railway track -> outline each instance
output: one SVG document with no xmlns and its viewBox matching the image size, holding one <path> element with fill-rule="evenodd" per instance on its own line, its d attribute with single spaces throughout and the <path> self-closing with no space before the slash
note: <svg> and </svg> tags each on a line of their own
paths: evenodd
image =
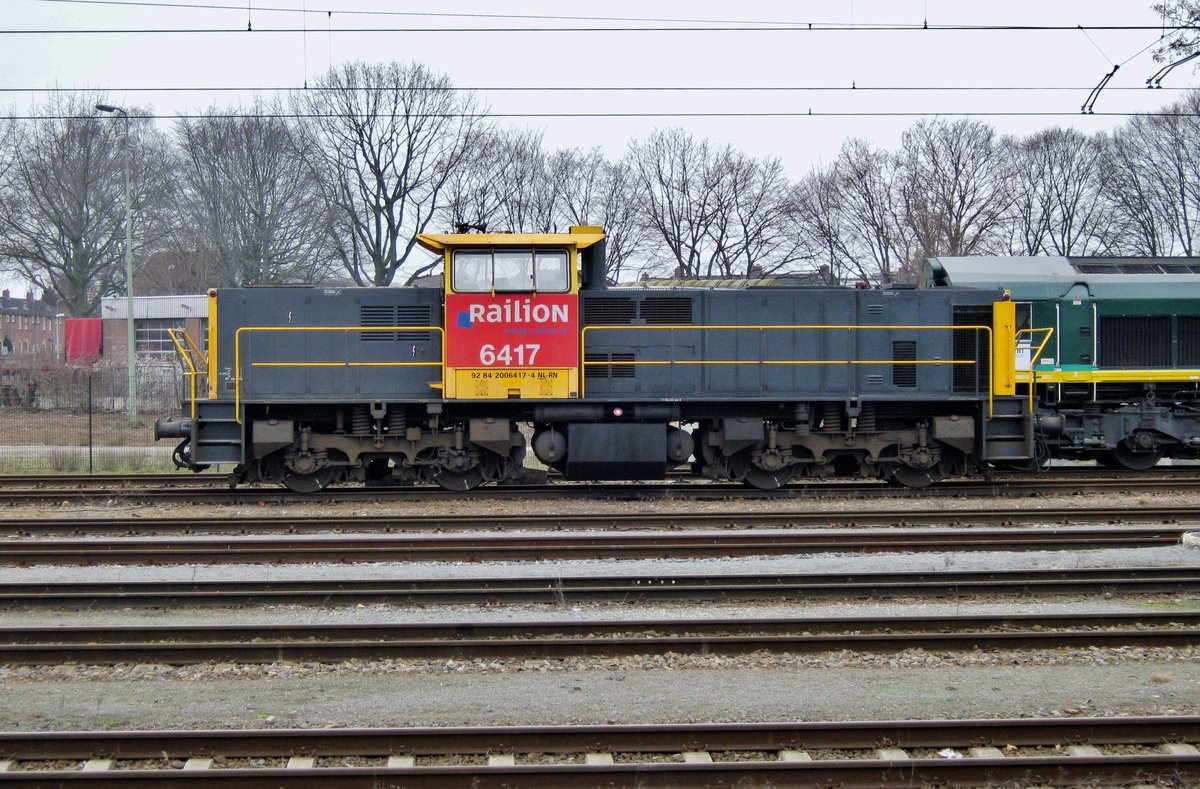
<svg viewBox="0 0 1200 789">
<path fill-rule="evenodd" d="M 458 562 L 621 559 L 710 558 L 838 553 L 1081 550 L 1179 545 L 1183 534 L 1200 526 L 1167 527 L 1039 528 L 818 531 L 715 531 L 682 533 L 536 534 L 530 535 L 353 537 L 349 536 L 285 537 L 181 538 L 33 539 L 0 541 L 0 564 L 24 566 L 45 565 L 137 565 L 255 563 Z"/>
<path fill-rule="evenodd" d="M 454 784 L 478 787 L 707 787 L 715 785 L 880 787 L 951 785 L 1124 784 L 1163 780 L 1172 785 L 1193 785 L 1200 780 L 1200 718 L 1174 717 L 851 722 L 365 729 L 0 733 L 0 757 L 10 769 L 0 772 L 0 784 L 8 786 L 84 785 L 302 787 L 441 787 Z"/>
<path fill-rule="evenodd" d="M 735 655 L 762 652 L 782 654 L 814 654 L 843 651 L 893 653 L 911 649 L 941 652 L 983 650 L 1080 649 L 1126 647 L 1189 647 L 1200 645 L 1200 612 L 1147 612 L 1135 614 L 1062 614 L 895 617 L 837 617 L 619 620 L 580 622 L 398 624 L 248 625 L 13 627 L 0 632 L 0 663 L 11 665 L 157 663 L 173 665 L 212 662 L 260 663 L 400 659 L 433 660 L 556 659 L 576 657 L 626 657 L 634 655 Z"/>
<path fill-rule="evenodd" d="M 697 500 L 758 499 L 784 500 L 836 497 L 897 497 L 996 496 L 1088 492 L 1176 492 L 1200 490 L 1200 474 L 1187 466 L 1176 472 L 1147 474 L 1078 473 L 1038 475 L 999 475 L 990 482 L 975 480 L 948 480 L 922 490 L 901 489 L 878 481 L 830 481 L 792 484 L 778 490 L 764 491 L 742 485 L 685 480 L 657 483 L 619 484 L 587 484 L 554 482 L 538 485 L 483 486 L 465 494 L 475 498 L 517 498 L 560 499 L 566 497 L 597 499 Z M 441 500 L 460 495 L 434 487 L 334 487 L 312 494 L 295 494 L 281 487 L 264 486 L 229 488 L 227 476 L 155 475 L 154 479 L 137 484 L 140 477 L 111 478 L 76 475 L 60 482 L 49 476 L 0 478 L 0 504 L 25 504 L 52 501 L 92 501 L 117 498 L 124 502 L 255 503 L 350 502 L 386 500 Z"/>
<path fill-rule="evenodd" d="M 256 516 L 209 514 L 195 517 L 181 517 L 43 518 L 0 518 L 0 535 L 11 536 L 106 536 L 170 534 L 241 534 L 337 532 L 380 533 L 431 531 L 495 531 L 649 530 L 858 527 L 876 526 L 907 527 L 944 525 L 976 528 L 984 526 L 1099 524 L 1120 525 L 1147 523 L 1183 526 L 1161 530 L 1168 539 L 1178 540 L 1178 533 L 1200 520 L 1194 506 L 1132 506 L 1126 507 L 1067 507 L 905 508 L 902 513 L 894 510 L 866 510 L 812 511 L 775 509 L 770 511 L 712 511 L 612 513 L 445 515 L 312 515 Z"/>
<path fill-rule="evenodd" d="M 1036 570 L 779 575 L 725 574 L 710 575 L 505 577 L 360 580 L 78 582 L 0 583 L 0 607 L 57 607 L 91 609 L 140 606 L 194 607 L 198 606 L 390 604 L 394 605 L 547 603 L 558 605 L 594 601 L 641 602 L 666 601 L 787 600 L 1009 596 L 1182 594 L 1200 591 L 1200 569 L 1193 567 L 1145 567 Z"/>
</svg>

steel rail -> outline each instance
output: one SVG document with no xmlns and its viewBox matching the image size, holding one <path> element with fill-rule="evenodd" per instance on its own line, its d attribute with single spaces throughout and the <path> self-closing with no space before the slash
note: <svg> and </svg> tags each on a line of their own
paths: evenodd
<svg viewBox="0 0 1200 789">
<path fill-rule="evenodd" d="M 431 531 L 560 531 L 585 529 L 656 530 L 778 528 L 963 526 L 974 532 L 981 523 L 1008 527 L 1024 524 L 1043 525 L 1152 523 L 1170 525 L 1158 531 L 1173 540 L 1193 522 L 1200 528 L 1200 517 L 1193 506 L 1066 507 L 906 508 L 902 510 L 805 510 L 735 511 L 727 508 L 717 511 L 591 513 L 546 514 L 402 515 L 333 514 L 268 516 L 227 515 L 207 513 L 193 517 L 33 518 L 0 518 L 0 535 L 25 536 L 61 534 L 79 536 L 154 534 L 243 534 L 331 532 L 380 533 Z"/>
<path fill-rule="evenodd" d="M 232 479 L 229 474 L 210 471 L 202 473 L 182 471 L 160 473 L 152 472 L 127 474 L 103 472 L 89 473 L 25 473 L 0 474 L 0 489 L 16 487 L 108 486 L 124 488 L 146 485 L 168 485 L 228 487 Z M 1120 479 L 1139 482 L 1164 476 L 1200 476 L 1200 465 L 1159 466 L 1144 472 L 1111 470 L 1099 467 L 1081 466 L 1055 467 L 1047 471 L 1032 475 L 1026 472 L 995 471 L 996 479 L 1006 482 L 1029 479 Z M 874 487 L 881 483 L 873 481 L 861 482 L 831 480 L 823 483 L 808 483 L 819 485 L 845 485 L 864 484 Z M 946 480 L 941 484 L 956 484 L 962 480 Z M 702 480 L 698 480 L 699 484 L 710 484 Z M 558 479 L 557 484 L 567 484 Z M 429 490 L 438 490 L 430 485 Z"/>
<path fill-rule="evenodd" d="M 997 496 L 1093 492 L 1178 492 L 1200 490 L 1200 477 L 1169 475 L 1152 478 L 1142 476 L 1083 479 L 1022 478 L 1018 480 L 950 480 L 919 490 L 905 489 L 874 481 L 798 483 L 775 490 L 760 490 L 736 483 L 710 483 L 703 481 L 595 485 L 571 483 L 484 486 L 463 494 L 432 487 L 332 487 L 312 494 L 300 494 L 274 487 L 224 489 L 210 485 L 176 486 L 140 489 L 125 487 L 75 489 L 54 487 L 0 488 L 0 503 L 15 504 L 67 501 L 92 501 L 116 498 L 131 502 L 289 503 L 434 500 L 445 501 L 463 495 L 478 499 L 557 499 L 568 498 L 597 499 L 698 500 L 759 499 L 778 500 L 846 497 L 933 498 L 960 496 Z"/>
<path fill-rule="evenodd" d="M 1190 745 L 1200 740 L 1200 718 L 1182 717 L 853 722 L 367 729 L 81 732 L 46 733 L 0 732 L 0 756 L 17 762 L 22 769 L 0 772 L 0 783 L 11 786 L 136 784 L 142 786 L 235 784 L 241 786 L 393 786 L 438 787 L 453 783 L 480 787 L 521 786 L 594 786 L 685 787 L 742 784 L 785 787 L 833 784 L 846 787 L 915 786 L 935 784 L 970 785 L 1149 781 L 1158 778 L 1186 782 L 1200 781 L 1200 757 Z M 288 768 L 211 770 L 212 757 L 290 759 Z M 37 761 L 112 759 L 118 770 L 35 770 Z M 1053 756 L 1021 754 L 1023 748 L 1038 753 L 1065 744 L 1144 749 L 1141 753 L 1078 755 L 1064 747 Z M 358 757 L 376 760 L 370 767 L 309 767 L 293 757 Z M 188 760 L 189 769 L 120 769 L 120 760 Z M 513 765 L 451 766 L 447 757 L 488 756 L 511 754 Z M 575 763 L 529 764 L 529 754 L 549 754 Z M 748 752 L 760 758 L 750 761 L 722 761 L 726 752 Z M 962 749 L 958 760 L 928 757 L 943 748 Z M 714 760 L 685 763 L 688 754 Z M 590 753 L 607 759 L 584 759 Z"/>
<path fill-rule="evenodd" d="M 339 536 L 253 538 L 249 537 L 216 538 L 206 537 L 0 540 L 0 565 L 139 565 L 245 563 L 332 563 L 453 561 L 457 562 L 669 558 L 702 558 L 839 553 L 1078 550 L 1179 545 L 1184 534 L 1198 527 L 1063 528 L 939 529 L 917 531 L 904 529 L 805 532 L 719 531 L 681 533 L 537 534 L 530 535 L 353 537 Z"/>
<path fill-rule="evenodd" d="M 0 663 L 11 665 L 56 665 L 66 662 L 100 665 L 155 662 L 175 665 L 210 662 L 257 663 L 394 659 L 534 659 L 676 654 L 727 655 L 766 652 L 781 654 L 818 654 L 850 649 L 860 652 L 893 653 L 914 648 L 936 651 L 1138 647 L 1190 647 L 1200 644 L 1200 612 L 1149 612 L 1142 614 L 1058 614 L 979 616 L 746 618 L 740 619 L 669 619 L 581 622 L 397 624 L 131 626 L 91 627 L 13 627 L 0 632 Z"/>
<path fill-rule="evenodd" d="M 1119 594 L 1179 594 L 1200 591 L 1200 568 L 1187 566 L 1034 570 L 783 575 L 719 574 L 715 575 L 518 577 L 358 580 L 80 582 L 0 582 L 0 607 L 56 606 L 87 609 L 138 606 L 222 606 L 272 604 L 333 605 L 351 603 L 424 604 L 564 603 L 589 601 L 736 600 L 759 599 L 788 600 L 916 597 L 1029 596 Z"/>
</svg>

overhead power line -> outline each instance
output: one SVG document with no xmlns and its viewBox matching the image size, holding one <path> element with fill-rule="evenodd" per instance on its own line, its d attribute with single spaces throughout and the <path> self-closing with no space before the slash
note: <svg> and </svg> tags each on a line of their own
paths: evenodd
<svg viewBox="0 0 1200 789">
<path fill-rule="evenodd" d="M 650 86 L 645 85 L 635 86 L 456 86 L 452 90 L 482 92 L 849 92 L 1049 92 L 1077 92 L 1090 89 L 1085 86 L 960 86 L 846 85 L 809 85 L 773 86 L 766 85 L 694 86 L 672 85 Z M 0 93 L 68 93 L 93 90 L 117 93 L 192 92 L 280 92 L 285 91 L 312 92 L 345 90 L 341 87 L 288 85 L 260 86 L 109 86 L 101 88 L 81 88 L 54 86 L 40 87 L 0 87 Z M 1144 87 L 1130 86 L 1109 87 L 1108 91 L 1144 91 Z M 413 87 L 408 90 L 442 91 L 441 87 Z"/>
<path fill-rule="evenodd" d="M 914 118 L 935 117 L 1009 117 L 1078 118 L 1078 113 L 1061 111 L 819 111 L 804 111 L 724 112 L 566 112 L 490 113 L 441 113 L 413 115 L 416 118 L 475 119 L 481 120 L 502 118 L 525 119 L 607 119 L 634 118 L 792 118 L 815 117 L 910 117 Z M 201 119 L 309 119 L 341 117 L 327 114 L 283 113 L 181 113 L 137 115 L 132 117 L 151 120 Z M 1188 112 L 1117 112 L 1088 113 L 1093 117 L 1176 117 L 1197 118 L 1196 114 Z M 29 115 L 0 116 L 10 120 L 84 120 L 97 117 L 92 115 Z"/>
<path fill-rule="evenodd" d="M 428 18 L 487 19 L 531 19 L 549 21 L 588 22 L 628 22 L 709 25 L 764 26 L 838 25 L 860 29 L 895 27 L 894 23 L 857 22 L 849 25 L 845 23 L 762 20 L 702 19 L 614 16 L 440 12 L 356 9 L 338 6 L 320 7 L 271 6 L 257 5 L 252 10 L 265 13 L 289 13 L 324 16 L 336 13 L 340 16 L 362 16 Z M 211 10 L 240 12 L 247 7 L 240 3 L 163 2 L 154 0 L 39 0 L 39 2 L 82 5 L 152 8 L 164 10 Z M 924 17 L 921 22 L 905 26 L 906 29 L 935 29 L 948 27 L 944 25 L 930 25 Z M 1075 25 L 1063 28 L 1075 30 L 1098 30 L 1107 28 Z M 1161 31 L 1171 29 L 1160 24 L 1144 28 Z"/>
<path fill-rule="evenodd" d="M 998 25 L 912 24 L 848 25 L 841 23 L 801 23 L 782 25 L 597 26 L 451 27 L 329 27 L 330 32 L 359 34 L 440 33 L 628 33 L 831 32 L 873 33 L 878 32 L 1012 32 L 1115 31 L 1161 31 L 1163 27 L 1152 25 L 1030 25 L 1018 24 Z M 0 29 L 0 35 L 19 35 L 196 34 L 294 34 L 308 32 L 304 27 L 255 28 L 251 31 L 238 27 L 147 28 L 56 28 Z M 1198 28 L 1182 25 L 1165 28 L 1172 32 Z"/>
</svg>

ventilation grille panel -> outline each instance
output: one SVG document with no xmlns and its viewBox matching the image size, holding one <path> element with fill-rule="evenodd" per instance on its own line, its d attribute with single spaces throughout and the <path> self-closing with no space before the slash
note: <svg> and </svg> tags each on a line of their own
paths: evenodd
<svg viewBox="0 0 1200 789">
<path fill-rule="evenodd" d="M 892 366 L 892 385 L 898 387 L 915 388 L 917 383 L 917 367 L 913 364 L 897 364 Z M 899 362 L 915 362 L 917 357 L 917 341 L 892 341 L 892 360 Z"/>
<path fill-rule="evenodd" d="M 647 325 L 691 325 L 693 321 L 693 300 L 689 297 L 649 297 L 640 302 L 640 316 Z"/>
<path fill-rule="evenodd" d="M 632 298 L 585 298 L 583 305 L 584 324 L 589 325 L 632 325 L 637 316 L 637 304 Z"/>
<path fill-rule="evenodd" d="M 1167 316 L 1100 316 L 1099 321 L 1098 356 L 1097 365 L 1102 368 L 1159 368 L 1171 366 L 1171 318 Z"/>
<path fill-rule="evenodd" d="M 980 330 L 954 330 L 953 335 L 953 359 L 957 362 L 969 361 L 973 364 L 954 364 L 953 369 L 953 391 L 961 393 L 983 393 L 988 391 L 990 380 L 990 350 L 987 333 Z M 991 326 L 993 317 L 991 305 L 961 305 L 953 308 L 953 324 L 957 326 Z"/>
<path fill-rule="evenodd" d="M 617 362 L 633 362 L 636 356 L 632 353 L 585 353 L 585 362 L 614 362 L 610 364 L 585 364 L 585 380 L 618 379 L 630 379 L 635 377 L 636 366 L 632 364 L 621 364 Z"/>
<path fill-rule="evenodd" d="M 360 326 L 397 327 L 395 326 L 432 326 L 432 308 L 427 305 L 360 305 Z M 359 333 L 362 342 L 423 342 L 431 339 L 431 330 L 413 330 L 403 331 L 365 331 Z"/>
<path fill-rule="evenodd" d="M 1179 352 L 1179 366 L 1187 368 L 1200 368 L 1200 316 L 1178 316 Z"/>
</svg>

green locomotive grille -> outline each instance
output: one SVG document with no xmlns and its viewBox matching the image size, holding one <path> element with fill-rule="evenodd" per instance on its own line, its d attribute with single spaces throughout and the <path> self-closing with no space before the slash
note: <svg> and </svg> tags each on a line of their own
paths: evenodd
<svg viewBox="0 0 1200 789">
<path fill-rule="evenodd" d="M 640 304 L 640 316 L 647 325 L 691 325 L 693 321 L 692 299 L 688 297 L 650 297 L 643 300 Z"/>
<path fill-rule="evenodd" d="M 1200 316 L 1178 316 L 1178 337 L 1179 367 L 1195 368 L 1200 367 Z"/>
<path fill-rule="evenodd" d="M 990 350 L 987 333 L 977 330 L 954 330 L 953 335 L 953 359 L 958 362 L 969 361 L 974 364 L 954 364 L 953 369 L 953 391 L 960 393 L 980 393 L 988 391 L 990 378 Z M 961 305 L 953 307 L 953 326 L 990 326 L 994 317 L 991 305 Z"/>
<path fill-rule="evenodd" d="M 631 298 L 585 298 L 583 304 L 584 325 L 632 325 L 637 315 L 637 303 Z"/>
<path fill-rule="evenodd" d="M 432 311 L 429 305 L 360 305 L 360 326 L 428 326 L 432 324 Z M 412 330 L 410 331 L 364 331 L 360 333 L 361 342 L 418 342 L 430 340 L 429 330 Z"/>
<path fill-rule="evenodd" d="M 898 387 L 917 387 L 917 366 L 913 364 L 897 364 L 892 366 L 892 385 Z M 892 341 L 892 360 L 899 362 L 915 362 L 917 358 L 917 343 L 913 341 Z"/>
<path fill-rule="evenodd" d="M 1170 316 L 1100 316 L 1097 361 L 1099 368 L 1159 368 L 1171 366 L 1172 320 Z"/>
</svg>

